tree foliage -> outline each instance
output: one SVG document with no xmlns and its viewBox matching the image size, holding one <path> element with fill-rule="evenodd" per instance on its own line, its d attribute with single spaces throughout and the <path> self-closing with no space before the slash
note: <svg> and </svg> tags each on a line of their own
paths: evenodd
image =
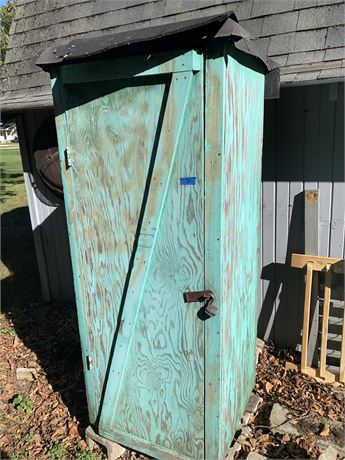
<svg viewBox="0 0 345 460">
<path fill-rule="evenodd" d="M 3 64 L 5 59 L 6 49 L 7 49 L 9 33 L 14 13 L 15 8 L 14 7 L 13 0 L 8 0 L 6 4 L 0 8 L 0 68 Z"/>
</svg>

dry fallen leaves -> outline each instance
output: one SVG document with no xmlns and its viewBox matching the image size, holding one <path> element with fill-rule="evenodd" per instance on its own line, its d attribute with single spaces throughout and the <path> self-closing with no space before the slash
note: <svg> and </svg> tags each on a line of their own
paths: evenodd
<svg viewBox="0 0 345 460">
<path fill-rule="evenodd" d="M 12 320 L 16 333 L 16 337 L 1 335 L 0 340 L 0 402 L 0 451 L 8 458 L 25 454 L 28 460 L 40 458 L 44 460 L 49 458 L 49 449 L 56 443 L 66 446 L 66 458 L 76 458 L 77 454 L 87 449 L 86 444 L 81 435 L 88 422 L 78 333 L 74 305 L 60 306 L 63 311 L 55 305 L 42 305 L 42 315 L 38 315 L 31 307 L 13 316 Z M 24 414 L 14 408 L 11 402 L 22 386 L 25 382 L 25 396 L 33 402 L 33 414 Z M 17 368 L 35 368 L 34 379 L 18 380 L 16 374 Z M 0 317 L 2 327 L 10 327 L 10 323 L 3 313 Z M 104 457 L 98 449 L 99 459 Z M 55 333 L 60 329 L 59 336 Z"/>
<path fill-rule="evenodd" d="M 68 305 L 61 315 L 61 306 L 46 306 L 46 313 L 37 318 L 29 308 L 12 321 L 19 335 L 14 338 L 10 336 L 0 337 L 0 411 L 3 416 L 0 421 L 0 450 L 9 456 L 21 451 L 27 452 L 27 459 L 48 459 L 47 449 L 55 442 L 64 442 L 70 459 L 75 458 L 76 452 L 85 450 L 87 446 L 82 436 L 88 421 L 77 324 L 74 307 Z M 267 426 L 272 402 L 278 402 L 288 408 L 294 417 L 313 412 L 330 419 L 343 421 L 344 394 L 341 389 L 320 383 L 295 371 L 286 371 L 284 367 L 284 354 L 266 345 L 261 355 L 257 370 L 257 379 L 255 390 L 265 401 L 252 424 L 252 436 L 243 441 L 243 452 L 255 451 L 274 458 L 315 458 L 319 455 L 314 433 L 294 437 L 271 432 L 269 428 L 256 428 L 257 425 Z M 26 416 L 24 421 L 13 407 L 10 401 L 18 392 L 16 373 L 18 367 L 36 368 L 35 380 L 28 383 L 27 397 L 34 402 L 34 413 Z M 317 432 L 321 437 L 332 436 L 324 424 L 321 433 L 319 427 Z M 0 319 L 5 326 L 9 326 L 8 320 L 1 314 Z M 133 458 L 146 458 L 132 453 Z M 298 420 L 291 422 L 298 424 Z"/>
<path fill-rule="evenodd" d="M 267 400 L 273 399 L 273 400 L 294 411 L 296 415 L 300 415 L 310 412 L 316 412 L 320 415 L 335 420 L 344 421 L 344 393 L 342 388 L 338 388 L 330 384 L 325 384 L 318 382 L 314 379 L 298 372 L 294 370 L 285 370 L 286 353 L 275 349 L 270 345 L 263 348 L 257 368 L 257 378 L 255 390 L 260 396 Z M 291 355 L 287 359 L 292 360 Z"/>
<path fill-rule="evenodd" d="M 328 424 L 325 424 L 322 430 L 319 435 L 323 437 L 328 437 L 330 434 L 330 428 Z"/>
<path fill-rule="evenodd" d="M 265 385 L 265 389 L 266 393 L 268 393 L 269 394 L 271 390 L 271 389 L 275 386 L 269 382 L 266 382 Z"/>
<path fill-rule="evenodd" d="M 237 454 L 237 458 L 243 458 L 252 450 L 270 458 L 317 458 L 320 454 L 316 441 L 317 436 L 332 437 L 332 431 L 327 423 L 323 423 L 326 418 L 344 423 L 344 394 L 343 390 L 331 385 L 321 383 L 294 370 L 285 370 L 285 360 L 292 361 L 293 357 L 284 351 L 275 349 L 272 345 L 266 345 L 261 353 L 257 369 L 257 378 L 254 391 L 265 400 L 250 425 L 251 433 L 245 440 L 241 440 L 242 450 Z M 298 436 L 286 434 L 272 433 L 269 426 L 269 418 L 272 405 L 276 402 L 289 409 L 290 422 L 302 433 Z M 255 439 L 255 450 L 253 446 L 252 439 Z M 339 429 L 339 439 L 343 434 Z M 323 428 L 320 433 L 320 424 Z"/>
<path fill-rule="evenodd" d="M 13 327 L 16 332 L 15 337 L 9 335 L 0 337 L 0 451 L 7 457 L 20 458 L 24 455 L 26 460 L 50 460 L 55 457 L 64 460 L 76 459 L 87 450 L 87 444 L 83 438 L 85 429 L 88 424 L 88 415 L 83 374 L 78 330 L 75 306 L 62 304 L 44 304 L 37 303 L 13 315 L 11 323 L 4 314 L 0 314 L 0 327 Z M 34 379 L 26 382 L 25 394 L 33 403 L 33 414 L 24 415 L 15 410 L 11 402 L 14 396 L 19 393 L 16 372 L 19 367 L 35 369 Z M 96 447 L 94 459 L 105 459 L 102 451 Z M 142 454 L 131 452 L 131 458 L 135 459 L 148 460 Z M 63 456 L 54 452 L 60 445 L 63 450 Z"/>
<path fill-rule="evenodd" d="M 78 423 L 77 425 L 76 421 L 73 421 L 68 423 L 68 431 L 70 436 L 77 436 L 79 435 L 78 428 Z"/>
<path fill-rule="evenodd" d="M 291 439 L 289 435 L 288 434 L 284 434 L 281 439 L 283 441 L 281 442 L 286 442 L 290 440 Z"/>
</svg>

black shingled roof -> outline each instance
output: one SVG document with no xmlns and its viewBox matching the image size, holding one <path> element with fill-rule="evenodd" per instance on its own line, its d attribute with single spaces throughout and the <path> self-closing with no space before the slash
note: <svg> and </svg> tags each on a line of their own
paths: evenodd
<svg viewBox="0 0 345 460">
<path fill-rule="evenodd" d="M 342 78 L 345 69 L 344 36 L 344 0 L 130 0 L 17 0 L 16 12 L 0 86 L 1 90 L 0 110 L 18 110 L 52 106 L 52 100 L 49 76 L 34 64 L 44 49 L 50 46 L 63 46 L 72 40 L 83 38 L 91 38 L 108 35 L 117 32 L 141 29 L 145 27 L 165 25 L 212 15 L 221 15 L 233 10 L 242 26 L 250 32 L 262 54 L 270 56 L 281 65 L 282 83 L 289 83 Z"/>
</svg>

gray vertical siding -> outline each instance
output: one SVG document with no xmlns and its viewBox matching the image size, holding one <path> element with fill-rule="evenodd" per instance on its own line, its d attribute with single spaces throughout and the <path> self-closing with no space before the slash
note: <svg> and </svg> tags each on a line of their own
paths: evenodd
<svg viewBox="0 0 345 460">
<path fill-rule="evenodd" d="M 272 100 L 266 102 L 262 186 L 262 303 L 259 314 L 258 332 L 260 337 L 273 340 L 279 346 L 294 346 L 300 342 L 300 336 L 304 289 L 303 272 L 289 268 L 292 252 L 304 252 L 304 214 L 303 191 L 309 189 L 318 189 L 320 196 L 320 220 L 319 224 L 320 240 L 319 254 L 323 256 L 344 257 L 345 206 L 344 159 L 344 83 L 333 83 L 329 84 L 282 88 L 280 100 Z"/>
<path fill-rule="evenodd" d="M 32 147 L 34 136 L 40 124 L 53 112 L 48 110 L 39 110 L 35 111 L 26 112 L 21 116 L 17 117 L 18 134 L 24 171 L 24 178 L 28 200 L 29 210 L 34 241 L 39 270 L 43 300 L 74 301 L 74 296 L 73 281 L 70 258 L 66 221 L 64 206 L 61 204 L 57 206 L 49 206 L 41 201 L 35 193 L 32 183 L 32 177 L 30 171 L 29 157 L 32 158 Z"/>
</svg>

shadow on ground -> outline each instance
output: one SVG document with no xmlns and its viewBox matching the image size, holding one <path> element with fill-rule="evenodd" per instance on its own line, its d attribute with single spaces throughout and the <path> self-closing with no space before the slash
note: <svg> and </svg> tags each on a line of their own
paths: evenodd
<svg viewBox="0 0 345 460">
<path fill-rule="evenodd" d="M 85 428 L 88 422 L 87 406 L 85 393 L 79 337 L 77 324 L 76 309 L 74 305 L 54 302 L 47 303 L 41 301 L 40 284 L 29 214 L 27 207 L 22 207 L 3 214 L 1 222 L 1 233 L 2 261 L 10 272 L 9 276 L 2 280 L 2 311 L 12 322 L 18 336 L 26 346 L 36 353 L 41 366 L 54 390 L 59 392 L 71 415 L 76 417 L 79 422 L 81 430 Z"/>
<path fill-rule="evenodd" d="M 0 163 L 0 175 L 1 179 L 0 184 L 0 203 L 4 203 L 8 198 L 16 195 L 16 191 L 13 191 L 13 187 L 23 182 L 23 173 L 8 173 L 3 167 L 4 163 Z"/>
</svg>

